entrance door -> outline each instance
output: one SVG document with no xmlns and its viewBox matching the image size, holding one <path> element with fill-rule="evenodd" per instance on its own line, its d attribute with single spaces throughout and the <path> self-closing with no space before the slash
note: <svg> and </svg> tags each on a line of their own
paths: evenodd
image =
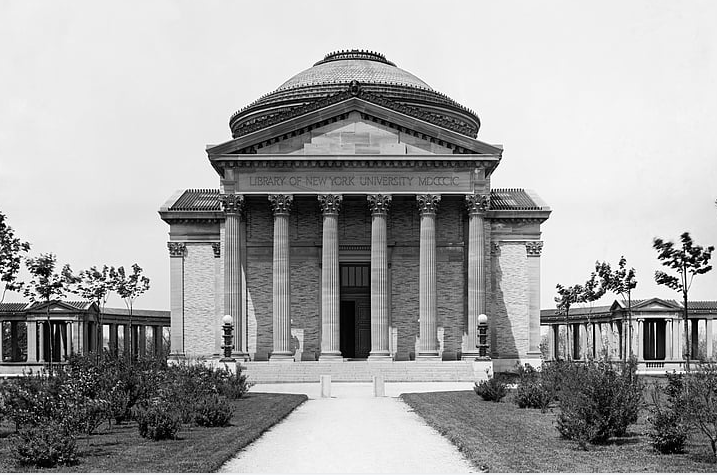
<svg viewBox="0 0 717 475">
<path fill-rule="evenodd" d="M 368 358 L 370 351 L 371 343 L 370 290 L 370 267 L 368 263 L 353 263 L 351 264 L 341 264 L 340 281 L 341 286 L 340 291 L 341 300 L 340 309 L 340 347 L 343 358 Z"/>
</svg>

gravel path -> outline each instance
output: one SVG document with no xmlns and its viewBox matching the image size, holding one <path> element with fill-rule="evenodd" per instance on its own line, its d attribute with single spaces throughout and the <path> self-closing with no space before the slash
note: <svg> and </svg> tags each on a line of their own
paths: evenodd
<svg viewBox="0 0 717 475">
<path fill-rule="evenodd" d="M 258 473 L 464 473 L 477 471 L 451 444 L 410 410 L 408 406 L 395 397 L 372 398 L 372 385 L 365 383 L 333 383 L 332 398 L 318 398 L 319 389 L 317 384 L 256 385 L 252 391 L 306 393 L 311 398 L 280 423 L 242 451 L 222 467 L 221 472 Z M 386 384 L 387 394 L 428 390 L 465 389 L 471 386 L 433 385 L 429 387 L 424 384 L 411 386 Z"/>
</svg>

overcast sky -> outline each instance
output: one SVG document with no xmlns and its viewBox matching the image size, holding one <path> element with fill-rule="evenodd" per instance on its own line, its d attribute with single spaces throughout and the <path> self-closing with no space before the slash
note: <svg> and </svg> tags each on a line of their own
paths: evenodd
<svg viewBox="0 0 717 475">
<path fill-rule="evenodd" d="M 653 273 L 660 267 L 650 243 L 655 236 L 676 240 L 683 231 L 690 231 L 698 244 L 717 245 L 717 33 L 717 1 L 533 1 L 469 2 L 365 1 L 343 2 L 201 1 L 46 1 L 4 0 L 0 2 L 0 207 L 19 236 L 32 243 L 31 255 L 51 251 L 76 270 L 103 264 L 130 266 L 138 262 L 152 281 L 152 289 L 135 303 L 138 308 L 169 309 L 168 225 L 160 220 L 156 210 L 179 188 L 218 188 L 218 177 L 209 165 L 204 146 L 229 140 L 228 116 L 333 51 L 358 47 L 382 52 L 390 60 L 477 113 L 483 123 L 477 139 L 505 147 L 502 163 L 493 176 L 493 187 L 533 188 L 554 210 L 543 227 L 542 308 L 552 308 L 555 284 L 584 283 L 597 259 L 616 263 L 622 254 L 638 272 L 637 297 L 677 298 L 677 293 L 654 284 Z M 717 270 L 694 280 L 692 300 L 717 300 Z"/>
</svg>

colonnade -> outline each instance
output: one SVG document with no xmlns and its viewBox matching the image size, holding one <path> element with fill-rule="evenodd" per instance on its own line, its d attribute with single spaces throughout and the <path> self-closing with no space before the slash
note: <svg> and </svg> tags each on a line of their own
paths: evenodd
<svg viewBox="0 0 717 475">
<path fill-rule="evenodd" d="M 318 199 L 322 216 L 321 284 L 321 329 L 320 360 L 336 360 L 342 358 L 340 347 L 340 292 L 338 220 L 343 198 L 342 194 L 319 194 Z M 273 211 L 273 236 L 272 295 L 273 349 L 269 361 L 291 361 L 290 284 L 290 261 L 289 218 L 294 196 L 287 194 L 267 195 Z M 392 198 L 391 194 L 369 194 L 366 199 L 371 212 L 371 345 L 369 360 L 390 359 L 389 342 L 389 297 L 388 274 L 387 223 Z M 438 359 L 436 265 L 436 218 L 441 198 L 439 194 L 418 194 L 416 199 L 420 216 L 419 300 L 419 359 Z M 226 214 L 224 266 L 225 270 L 225 312 L 233 317 L 235 325 L 235 345 L 237 356 L 245 355 L 244 320 L 240 307 L 242 261 L 240 227 L 244 204 L 243 195 L 225 194 L 219 197 Z M 484 216 L 490 202 L 487 195 L 471 194 L 464 197 L 469 217 L 468 273 L 468 345 L 472 350 L 477 342 L 477 316 L 486 313 L 484 255 Z M 466 356 L 474 354 L 470 350 Z"/>
<path fill-rule="evenodd" d="M 0 318 L 0 330 L 7 322 L 11 325 L 9 349 L 3 348 L 4 343 L 0 337 L 0 362 L 11 362 L 44 363 L 50 361 L 50 337 L 49 324 L 41 319 L 4 321 Z M 95 351 L 103 345 L 98 339 L 96 322 L 72 320 L 52 320 L 53 350 L 53 362 L 65 362 L 73 352 L 79 354 Z M 116 351 L 125 351 L 125 345 L 120 350 L 119 343 L 120 329 L 123 342 L 130 342 L 130 331 L 132 331 L 132 354 L 145 357 L 149 352 L 158 355 L 163 351 L 163 325 L 132 324 L 131 330 L 128 324 L 109 323 L 102 326 L 108 329 L 109 336 L 108 349 Z M 20 342 L 20 325 L 24 325 L 26 332 L 26 341 Z M 148 349 L 147 327 L 152 329 L 151 345 Z M 26 360 L 20 356 L 26 352 Z"/>
<path fill-rule="evenodd" d="M 626 359 L 633 355 L 640 361 L 682 360 L 685 341 L 684 332 L 684 319 L 677 317 L 649 317 L 638 315 L 631 319 L 599 320 L 590 322 L 550 323 L 547 341 L 548 360 L 563 359 L 584 359 L 599 358 L 605 355 L 614 359 Z M 712 360 L 715 356 L 713 352 L 713 316 L 689 318 L 690 346 L 691 344 L 690 358 Z M 700 355 L 699 346 L 701 339 L 700 324 L 704 320 L 704 351 Z"/>
</svg>

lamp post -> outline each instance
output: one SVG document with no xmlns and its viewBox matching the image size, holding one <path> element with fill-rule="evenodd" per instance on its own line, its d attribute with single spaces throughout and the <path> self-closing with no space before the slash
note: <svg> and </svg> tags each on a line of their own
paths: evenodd
<svg viewBox="0 0 717 475">
<path fill-rule="evenodd" d="M 233 336 L 232 329 L 233 331 L 233 320 L 231 315 L 225 315 L 222 319 L 223 324 L 222 326 L 224 343 L 221 347 L 224 351 L 224 357 L 220 359 L 220 362 L 234 362 L 237 361 L 233 358 L 231 356 L 234 345 L 232 344 Z"/>
<path fill-rule="evenodd" d="M 479 359 L 489 359 L 487 352 L 488 346 L 487 339 L 488 321 L 488 317 L 484 314 L 480 314 L 478 317 L 478 343 L 476 346 L 479 350 Z"/>
</svg>

